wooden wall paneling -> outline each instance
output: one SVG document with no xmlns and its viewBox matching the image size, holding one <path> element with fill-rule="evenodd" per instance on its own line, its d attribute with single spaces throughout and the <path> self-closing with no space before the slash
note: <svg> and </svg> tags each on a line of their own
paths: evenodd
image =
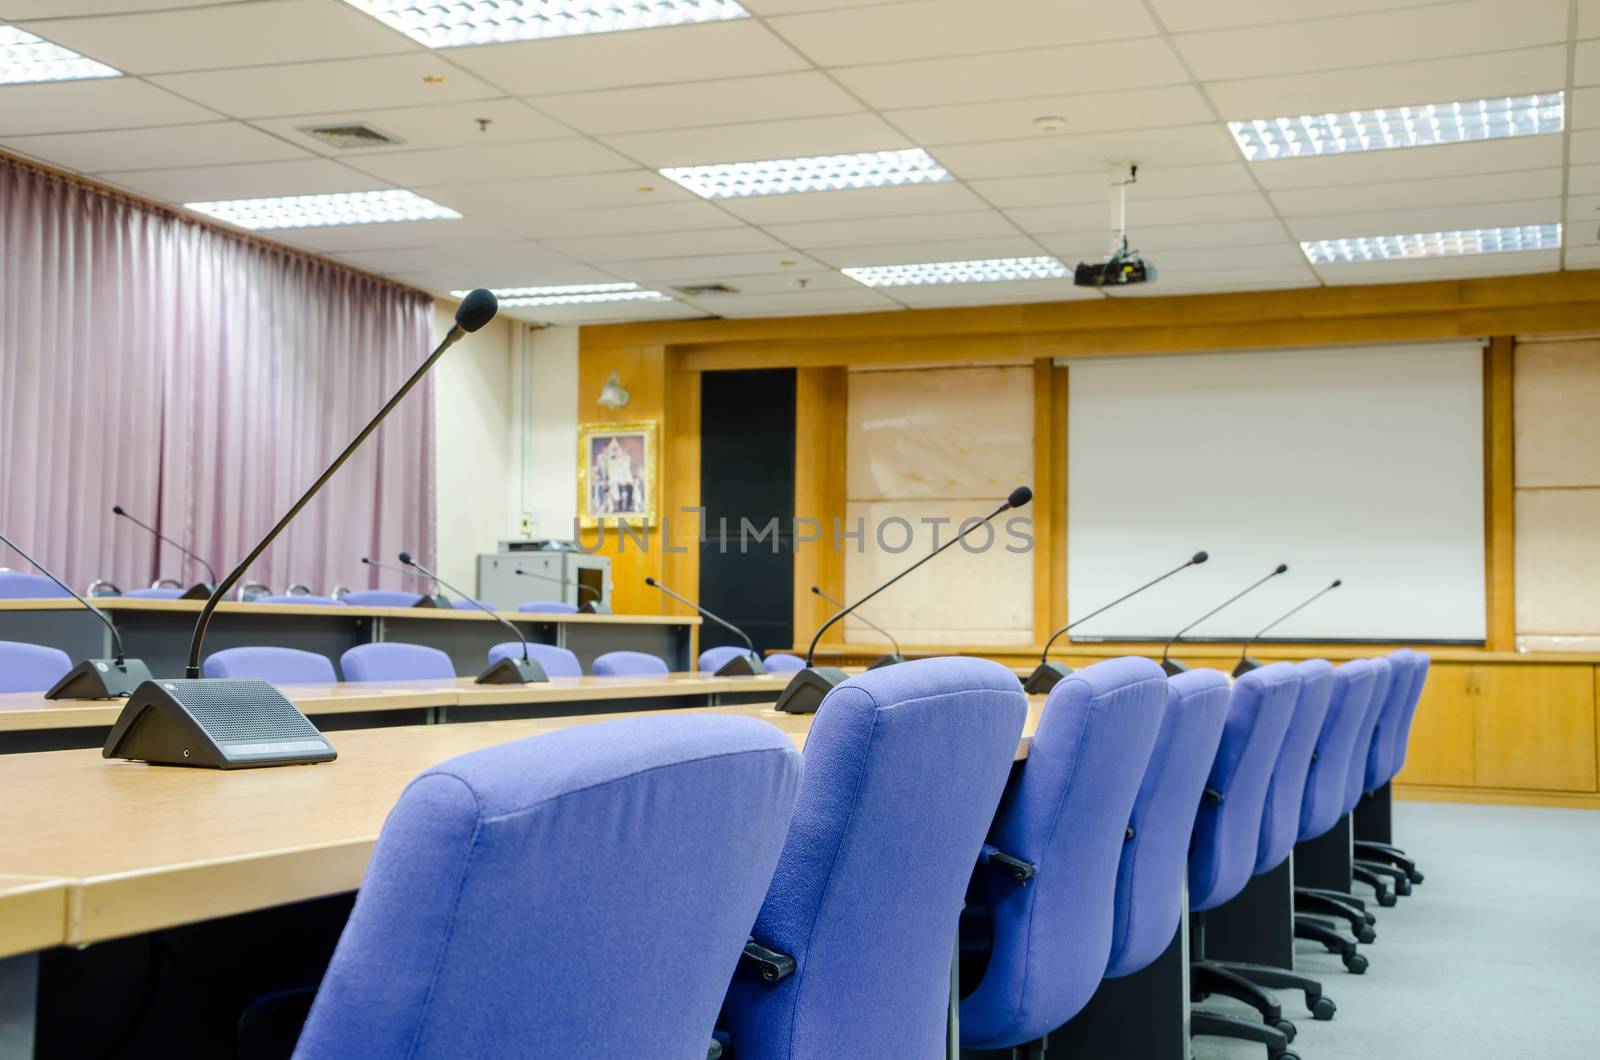
<svg viewBox="0 0 1600 1060">
<path fill-rule="evenodd" d="M 1413 720 L 1404 767 L 1396 779 L 1400 783 L 1471 787 L 1474 783 L 1477 700 L 1472 690 L 1478 687 L 1480 666 L 1469 664 L 1435 661 L 1431 665 Z"/>
<path fill-rule="evenodd" d="M 1034 539 L 1034 640 L 1041 644 L 1065 622 L 1066 600 L 1065 538 L 1066 534 L 1066 369 L 1054 367 L 1049 360 L 1034 361 L 1035 384 L 1034 419 L 1034 500 L 1027 513 L 1031 519 Z"/>
<path fill-rule="evenodd" d="M 1489 650 L 1510 651 L 1516 647 L 1514 518 L 1515 506 L 1515 466 L 1513 409 L 1513 339 L 1509 336 L 1496 336 L 1484 352 L 1484 440 L 1486 564 L 1486 646 Z"/>
<path fill-rule="evenodd" d="M 1473 667 L 1477 684 L 1468 690 L 1475 703 L 1474 767 L 1473 782 L 1484 787 L 1585 792 L 1597 791 L 1597 757 L 1594 666 L 1590 665 L 1510 664 Z"/>
<path fill-rule="evenodd" d="M 699 575 L 700 566 L 699 517 L 685 510 L 699 507 L 701 494 L 701 373 L 679 370 L 680 359 L 668 352 L 666 368 L 665 412 L 660 434 L 663 458 L 661 497 L 664 519 L 658 540 L 663 548 L 659 566 L 662 582 L 696 601 L 700 598 Z M 691 610 L 662 596 L 660 604 L 671 613 L 692 614 Z M 691 647 L 693 657 L 698 657 L 700 628 L 693 629 Z"/>
<path fill-rule="evenodd" d="M 844 599 L 844 553 L 833 545 L 834 519 L 844 520 L 846 501 L 847 378 L 844 367 L 798 368 L 796 382 L 795 518 L 818 520 L 818 541 L 797 544 L 794 567 L 794 628 L 797 647 L 804 647 L 815 630 L 834 613 L 834 608 L 809 590 L 815 584 L 836 597 Z M 831 640 L 842 641 L 842 630 L 830 631 Z M 799 524 L 796 535 L 808 532 L 809 524 Z"/>
</svg>

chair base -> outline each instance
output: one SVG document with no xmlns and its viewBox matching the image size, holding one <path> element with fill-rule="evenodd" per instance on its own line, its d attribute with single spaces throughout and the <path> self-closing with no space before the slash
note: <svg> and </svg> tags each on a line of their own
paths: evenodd
<svg viewBox="0 0 1600 1060">
<path fill-rule="evenodd" d="M 1321 943 L 1329 953 L 1338 953 L 1347 970 L 1352 974 L 1363 974 L 1368 968 L 1368 959 L 1359 953 L 1355 942 L 1339 933 L 1332 923 L 1309 916 L 1296 916 L 1294 923 L 1294 937 Z"/>
<path fill-rule="evenodd" d="M 1376 941 L 1376 933 L 1373 926 L 1375 919 L 1372 915 L 1357 907 L 1349 900 L 1332 892 L 1317 890 L 1313 891 L 1296 888 L 1294 908 L 1297 913 L 1308 913 L 1344 919 L 1359 943 L 1370 943 Z"/>
<path fill-rule="evenodd" d="M 1245 1019 L 1217 1013 L 1195 1012 L 1191 1014 L 1191 1036 L 1225 1037 L 1262 1043 L 1266 1046 L 1268 1060 L 1299 1060 L 1299 1056 L 1291 1051 L 1286 1036 L 1274 1028 Z"/>
<path fill-rule="evenodd" d="M 1392 882 L 1392 888 L 1396 896 L 1409 896 L 1412 892 L 1412 884 L 1407 873 L 1398 867 L 1383 863 L 1358 859 L 1355 863 L 1354 871 L 1358 874 L 1357 878 L 1369 883 L 1372 877 L 1386 878 Z"/>
<path fill-rule="evenodd" d="M 1354 880 L 1366 884 L 1374 889 L 1376 899 L 1379 905 L 1386 908 L 1395 906 L 1397 902 L 1396 893 L 1382 877 L 1365 866 L 1357 864 L 1353 868 Z"/>
<path fill-rule="evenodd" d="M 1356 855 L 1362 860 L 1390 864 L 1404 872 L 1412 885 L 1423 883 L 1424 876 L 1416 867 L 1415 862 L 1401 849 L 1385 843 L 1357 840 L 1354 845 Z"/>
<path fill-rule="evenodd" d="M 1318 1021 L 1331 1020 L 1338 1009 L 1332 999 L 1325 996 L 1320 982 L 1287 969 L 1270 966 L 1229 962 L 1214 962 L 1227 971 L 1243 978 L 1260 987 L 1267 988 L 1297 990 L 1303 994 L 1307 1011 Z M 1292 1042 L 1294 1034 L 1286 1034 Z"/>
</svg>

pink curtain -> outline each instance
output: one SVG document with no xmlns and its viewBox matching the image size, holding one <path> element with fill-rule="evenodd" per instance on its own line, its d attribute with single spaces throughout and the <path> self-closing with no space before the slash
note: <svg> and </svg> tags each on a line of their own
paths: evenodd
<svg viewBox="0 0 1600 1060">
<path fill-rule="evenodd" d="M 431 350 L 431 299 L 418 292 L 217 231 L 0 158 L 0 524 L 78 589 L 103 576 L 127 590 L 166 575 L 187 583 L 204 578 L 203 570 L 110 511 L 115 502 L 193 548 L 224 576 Z M 436 544 L 433 390 L 425 379 L 246 575 L 281 592 L 294 581 L 324 592 L 337 582 L 360 587 L 372 582 L 361 555 L 390 561 L 401 548 L 433 560 Z M 19 557 L 0 555 L 0 566 L 26 567 Z"/>
</svg>

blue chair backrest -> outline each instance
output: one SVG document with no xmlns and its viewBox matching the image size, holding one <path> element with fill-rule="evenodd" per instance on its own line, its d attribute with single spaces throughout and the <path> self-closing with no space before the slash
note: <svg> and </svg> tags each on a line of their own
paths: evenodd
<svg viewBox="0 0 1600 1060">
<path fill-rule="evenodd" d="M 459 610 L 476 610 L 487 609 L 492 611 L 498 609 L 491 601 L 473 600 L 461 598 L 454 598 L 451 602 L 451 608 Z"/>
<path fill-rule="evenodd" d="M 0 599 L 33 599 L 66 597 L 70 595 L 52 580 L 41 575 L 23 572 L 9 571 L 0 571 Z"/>
<path fill-rule="evenodd" d="M 794 672 L 804 668 L 804 659 L 796 655 L 788 653 L 773 653 L 765 658 L 764 663 L 769 673 Z"/>
<path fill-rule="evenodd" d="M 972 658 L 939 658 L 893 666 L 854 677 L 833 688 L 819 707 L 805 746 L 805 768 L 795 814 L 770 890 L 751 933 L 756 942 L 794 956 L 798 970 L 773 985 L 764 982 L 747 966 L 740 966 L 729 991 L 724 1015 L 739 1060 L 769 1060 L 780 1057 L 927 1057 L 941 1055 L 950 993 L 950 974 L 964 892 L 1014 759 L 1026 715 L 1026 699 L 1013 672 L 993 662 Z"/>
<path fill-rule="evenodd" d="M 302 1032 L 296 1057 L 639 1057 L 704 1060 L 724 992 L 778 858 L 800 778 L 800 757 L 788 735 L 755 718 L 699 716 L 634 718 L 575 727 L 463 755 L 427 770 L 406 788 L 384 825 L 352 911 Z"/>
<path fill-rule="evenodd" d="M 1274 870 L 1288 857 L 1299 837 L 1300 816 L 1311 762 L 1327 713 L 1334 685 L 1333 666 L 1323 659 L 1313 659 L 1297 664 L 1296 669 L 1300 677 L 1300 686 L 1293 708 L 1293 714 L 1269 782 L 1258 838 L 1254 872 L 1259 874 Z"/>
<path fill-rule="evenodd" d="M 250 598 L 250 602 L 265 604 L 283 604 L 325 606 L 344 606 L 345 600 L 324 596 L 311 594 L 267 594 Z"/>
<path fill-rule="evenodd" d="M 600 655 L 593 660 L 592 671 L 596 676 L 651 676 L 669 673 L 669 669 L 665 661 L 652 654 L 633 651 L 615 651 Z"/>
<path fill-rule="evenodd" d="M 1191 910 L 1202 911 L 1230 900 L 1244 888 L 1253 873 L 1267 789 L 1292 717 L 1301 679 L 1293 663 L 1276 662 L 1244 674 L 1234 684 L 1222 738 L 1196 818 L 1189 861 L 1189 901 Z"/>
<path fill-rule="evenodd" d="M 359 645 L 344 652 L 340 660 L 340 669 L 346 681 L 385 681 L 434 679 L 453 681 L 457 675 L 449 655 L 438 649 L 423 645 L 393 642 L 379 642 Z"/>
<path fill-rule="evenodd" d="M 1387 765 L 1387 776 L 1385 782 L 1394 778 L 1404 765 L 1412 723 L 1431 664 L 1431 656 L 1424 652 L 1416 652 L 1415 656 L 1411 686 L 1398 723 L 1395 730 L 1394 746 Z"/>
<path fill-rule="evenodd" d="M 145 599 L 178 599 L 185 593 L 185 589 L 177 587 L 149 587 L 130 590 L 122 595 L 128 598 Z"/>
<path fill-rule="evenodd" d="M 538 600 L 522 603 L 517 607 L 517 611 L 522 612 L 545 613 L 559 613 L 566 614 L 577 613 L 578 609 L 576 605 L 560 601 L 547 601 Z"/>
<path fill-rule="evenodd" d="M 343 603 L 352 606 L 375 607 L 413 607 L 421 598 L 421 594 L 394 590 L 378 589 L 353 590 L 341 598 Z"/>
<path fill-rule="evenodd" d="M 749 650 L 741 646 L 733 646 L 729 645 L 710 648 L 702 652 L 697 661 L 697 669 L 702 672 L 714 672 L 733 658 L 749 655 Z"/>
<path fill-rule="evenodd" d="M 1370 792 L 1382 786 L 1392 774 L 1389 768 L 1395 754 L 1398 732 L 1406 707 L 1416 669 L 1421 664 L 1417 652 L 1402 648 L 1387 655 L 1393 674 L 1382 709 L 1378 716 L 1367 760 L 1363 781 L 1364 790 Z"/>
<path fill-rule="evenodd" d="M 0 641 L 0 692 L 37 692 L 49 690 L 72 669 L 72 661 L 66 653 L 54 648 L 22 642 Z"/>
<path fill-rule="evenodd" d="M 1346 786 L 1344 812 L 1348 813 L 1354 810 L 1365 790 L 1365 779 L 1367 764 L 1378 721 L 1386 704 L 1394 673 L 1390 661 L 1384 657 L 1369 659 L 1374 671 L 1372 695 L 1352 749 Z"/>
<path fill-rule="evenodd" d="M 529 641 L 528 646 L 528 655 L 537 661 L 548 677 L 577 677 L 583 675 L 582 666 L 576 654 L 562 647 Z M 523 647 L 521 642 L 503 642 L 493 646 L 486 655 L 491 665 L 503 658 L 522 656 Z"/>
<path fill-rule="evenodd" d="M 1181 924 L 1188 851 L 1197 808 L 1220 741 L 1228 712 L 1229 682 L 1219 670 L 1195 669 L 1169 679 L 1166 712 L 1128 824 L 1132 832 L 1122 847 L 1116 883 L 1115 918 L 1105 977 L 1114 978 L 1140 971 L 1163 953 Z"/>
<path fill-rule="evenodd" d="M 288 648 L 264 646 L 249 646 L 222 650 L 206 657 L 202 664 L 202 676 L 209 678 L 259 679 L 276 684 L 309 684 L 332 683 L 337 681 L 333 665 L 326 657 L 317 653 Z"/>
<path fill-rule="evenodd" d="M 1308 772 L 1301 806 L 1298 839 L 1304 841 L 1323 835 L 1334 826 L 1345 812 L 1345 799 L 1350 769 L 1350 758 L 1370 705 L 1377 671 L 1368 659 L 1355 659 L 1340 666 L 1333 671 L 1333 686 L 1327 710 Z"/>
<path fill-rule="evenodd" d="M 988 964 L 977 987 L 961 1001 L 960 1030 L 963 1047 L 995 1050 L 1034 1040 L 1070 1019 L 1091 997 L 1106 970 L 1113 930 L 1115 885 L 1126 829 L 1167 708 L 1168 681 L 1161 667 L 1146 658 L 1118 658 L 1092 665 L 1056 683 L 1046 702 L 1025 763 L 997 811 L 989 840 L 997 849 L 1036 865 L 1036 875 L 1024 883 L 998 862 L 979 867 L 976 884 L 990 917 L 992 941 Z M 876 673 L 893 673 L 911 664 L 897 664 Z"/>
</svg>

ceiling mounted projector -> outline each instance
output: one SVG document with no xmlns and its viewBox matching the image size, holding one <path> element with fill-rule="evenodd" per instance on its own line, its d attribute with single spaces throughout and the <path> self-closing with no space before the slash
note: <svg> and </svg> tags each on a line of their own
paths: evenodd
<svg viewBox="0 0 1600 1060">
<path fill-rule="evenodd" d="M 1130 249 L 1127 238 L 1126 209 L 1126 187 L 1136 181 L 1137 163 L 1119 161 L 1112 163 L 1111 227 L 1112 237 L 1110 252 L 1102 262 L 1094 264 L 1080 262 L 1075 268 L 1074 282 L 1077 286 L 1101 288 L 1125 286 L 1155 281 L 1156 268 L 1144 259 L 1139 251 Z"/>
</svg>

